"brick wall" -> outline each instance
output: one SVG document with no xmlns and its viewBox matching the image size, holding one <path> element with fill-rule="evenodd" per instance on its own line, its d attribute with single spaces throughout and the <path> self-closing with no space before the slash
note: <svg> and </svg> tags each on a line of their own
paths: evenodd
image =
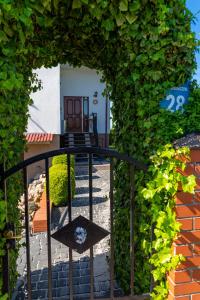
<svg viewBox="0 0 200 300">
<path fill-rule="evenodd" d="M 197 184 L 195 190 L 195 194 L 184 193 L 181 189 L 177 194 L 176 199 L 176 209 L 177 220 L 182 224 L 181 228 L 181 232 L 178 238 L 174 243 L 172 248 L 175 254 L 183 254 L 186 259 L 177 269 L 176 271 L 172 271 L 168 276 L 169 292 L 168 300 L 200 300 L 200 149 L 191 150 L 191 162 L 187 164 L 187 168 L 182 174 L 187 175 L 195 174 Z"/>
</svg>

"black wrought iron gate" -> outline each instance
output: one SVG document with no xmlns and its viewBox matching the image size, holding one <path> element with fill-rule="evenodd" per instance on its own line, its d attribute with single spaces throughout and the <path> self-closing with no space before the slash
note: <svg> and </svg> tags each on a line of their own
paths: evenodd
<svg viewBox="0 0 200 300">
<path fill-rule="evenodd" d="M 31 273 L 30 250 L 29 216 L 28 203 L 28 180 L 27 167 L 41 160 L 45 160 L 46 186 L 47 222 L 48 281 L 48 300 L 53 299 L 52 290 L 52 268 L 51 245 L 51 238 L 55 239 L 69 247 L 69 299 L 73 300 L 73 276 L 72 263 L 73 259 L 72 254 L 74 250 L 82 254 L 85 250 L 90 249 L 90 299 L 94 299 L 94 282 L 93 251 L 93 246 L 103 238 L 110 234 L 110 269 L 110 295 L 107 299 L 116 299 L 114 293 L 114 251 L 113 228 L 113 217 L 114 203 L 113 182 L 114 178 L 113 171 L 114 161 L 119 160 L 127 162 L 130 170 L 130 258 L 131 262 L 130 279 L 130 284 L 131 296 L 118 299 L 146 299 L 146 296 L 134 296 L 134 229 L 133 225 L 134 207 L 134 169 L 147 170 L 145 165 L 128 156 L 109 149 L 89 147 L 81 147 L 79 148 L 63 148 L 58 150 L 52 151 L 38 155 L 22 162 L 12 168 L 1 173 L 0 183 L 4 191 L 4 198 L 7 202 L 6 187 L 6 180 L 12 175 L 19 171 L 23 171 L 23 185 L 25 200 L 25 238 L 26 242 L 27 278 L 27 299 L 32 300 L 31 285 Z M 52 234 L 51 231 L 50 202 L 49 181 L 49 159 L 62 154 L 66 154 L 67 160 L 68 186 L 66 187 L 68 190 L 68 224 Z M 110 191 L 109 195 L 110 201 L 110 232 L 99 226 L 93 222 L 93 182 L 92 178 L 93 156 L 96 155 L 109 159 L 110 163 Z M 70 176 L 71 172 L 71 163 L 70 156 L 83 153 L 88 155 L 89 185 L 89 220 L 82 216 L 78 217 L 72 221 L 72 205 L 71 180 Z M 7 224 L 7 227 L 4 232 L 4 236 L 7 240 L 5 250 L 5 255 L 3 259 L 3 290 L 5 293 L 9 292 L 9 250 L 15 243 L 15 232 L 11 224 Z"/>
</svg>

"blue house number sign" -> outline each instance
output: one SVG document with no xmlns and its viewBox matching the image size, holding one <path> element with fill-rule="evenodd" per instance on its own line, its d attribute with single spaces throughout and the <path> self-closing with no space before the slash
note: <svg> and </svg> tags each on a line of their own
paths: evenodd
<svg viewBox="0 0 200 300">
<path fill-rule="evenodd" d="M 174 112 L 178 110 L 182 110 L 183 112 L 183 106 L 188 103 L 189 93 L 190 93 L 189 88 L 189 81 L 182 85 L 183 86 L 173 88 L 168 91 L 165 99 L 163 99 L 160 103 L 160 107 L 168 110 L 172 112 Z"/>
</svg>

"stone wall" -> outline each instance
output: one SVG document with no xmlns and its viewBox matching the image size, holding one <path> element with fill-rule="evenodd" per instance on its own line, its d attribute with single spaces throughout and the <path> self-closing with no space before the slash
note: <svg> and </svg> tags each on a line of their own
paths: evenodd
<svg viewBox="0 0 200 300">
<path fill-rule="evenodd" d="M 32 223 L 34 215 L 38 208 L 39 208 L 40 204 L 41 197 L 44 191 L 45 187 L 44 188 L 46 179 L 45 174 L 42 174 L 36 178 L 29 184 L 28 189 L 28 199 L 29 219 L 30 227 L 32 227 Z M 24 195 L 22 195 L 20 199 L 19 206 L 19 208 L 22 213 L 22 225 L 25 225 L 25 202 Z"/>
</svg>

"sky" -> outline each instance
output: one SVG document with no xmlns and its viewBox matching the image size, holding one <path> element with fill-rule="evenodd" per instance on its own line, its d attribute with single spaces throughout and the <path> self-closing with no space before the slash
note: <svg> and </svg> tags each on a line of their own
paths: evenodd
<svg viewBox="0 0 200 300">
<path fill-rule="evenodd" d="M 196 34 L 197 39 L 200 39 L 200 0 L 186 0 L 186 4 L 187 6 L 190 10 L 196 17 L 195 23 L 193 24 L 192 25 L 192 32 L 193 30 Z M 196 75 L 193 77 L 198 80 L 199 84 L 200 82 L 200 53 L 196 53 L 197 68 Z"/>
</svg>

